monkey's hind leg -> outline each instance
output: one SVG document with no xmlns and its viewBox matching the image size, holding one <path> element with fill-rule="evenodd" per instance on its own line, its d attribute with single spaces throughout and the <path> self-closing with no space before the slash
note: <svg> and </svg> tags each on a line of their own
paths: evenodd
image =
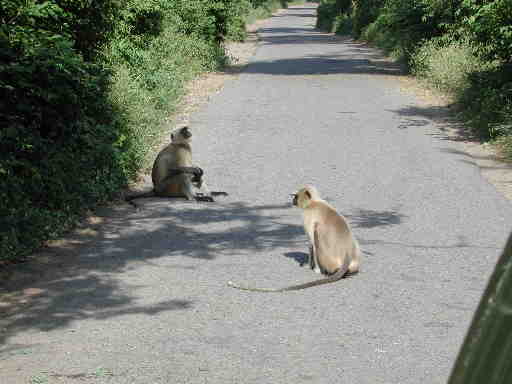
<svg viewBox="0 0 512 384">
<path fill-rule="evenodd" d="M 317 221 L 314 226 L 314 243 L 312 246 L 313 265 L 312 267 L 315 273 L 321 274 L 323 273 L 322 269 L 318 260 L 318 254 L 320 246 L 319 236 L 318 223 Z"/>
</svg>

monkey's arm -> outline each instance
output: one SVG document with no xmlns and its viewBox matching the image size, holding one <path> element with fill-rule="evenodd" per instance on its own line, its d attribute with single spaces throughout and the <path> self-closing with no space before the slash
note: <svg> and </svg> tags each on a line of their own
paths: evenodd
<svg viewBox="0 0 512 384">
<path fill-rule="evenodd" d="M 178 175 L 183 173 L 187 173 L 192 174 L 197 177 L 201 177 L 204 173 L 204 171 L 199 167 L 174 166 L 176 167 L 174 167 L 169 169 L 168 177 L 169 176 L 173 176 Z"/>
</svg>

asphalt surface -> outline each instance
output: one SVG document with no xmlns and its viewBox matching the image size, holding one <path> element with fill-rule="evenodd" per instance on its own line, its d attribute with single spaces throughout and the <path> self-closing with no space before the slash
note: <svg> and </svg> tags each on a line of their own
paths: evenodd
<svg viewBox="0 0 512 384">
<path fill-rule="evenodd" d="M 512 225 L 512 205 L 482 178 L 459 142 L 450 140 L 430 117 L 433 111 L 421 106 L 412 95 L 401 91 L 396 68 L 379 60 L 378 54 L 362 45 L 314 30 L 315 10 L 311 5 L 291 8 L 270 20 L 260 31 L 260 45 L 248 68 L 191 118 L 195 159 L 204 169 L 211 189 L 230 193 L 213 204 L 160 199 L 139 200 L 140 210 L 125 205 L 105 212 L 104 223 L 97 226 L 96 241 L 57 254 L 46 270 L 9 293 L 30 295 L 25 306 L 6 310 L 0 317 L 0 384 L 37 383 L 125 383 L 129 384 L 192 383 L 338 383 L 377 384 L 445 383 L 474 310 Z M 325 198 L 349 219 L 364 252 L 360 274 L 333 284 L 290 293 L 249 293 L 226 287 L 229 280 L 261 287 L 278 287 L 319 277 L 301 264 L 308 250 L 300 210 L 292 207 L 289 195 L 308 182 L 316 185 Z"/>
</svg>

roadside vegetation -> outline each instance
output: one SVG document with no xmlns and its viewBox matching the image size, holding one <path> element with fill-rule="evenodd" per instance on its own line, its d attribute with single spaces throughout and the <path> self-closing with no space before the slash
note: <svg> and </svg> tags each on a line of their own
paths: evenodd
<svg viewBox="0 0 512 384">
<path fill-rule="evenodd" d="M 449 1 L 433 0 L 321 0 L 318 9 L 317 27 L 340 34 L 350 34 L 356 38 L 372 42 L 394 58 L 407 64 L 410 71 L 427 85 L 449 95 L 458 107 L 461 118 L 469 128 L 483 140 L 490 140 L 496 143 L 504 156 L 512 161 L 512 0 L 481 1 L 477 0 L 453 0 Z"/>
<path fill-rule="evenodd" d="M 165 122 L 176 108 L 184 91 L 184 84 L 200 73 L 220 69 L 227 61 L 222 43 L 226 40 L 242 41 L 246 36 L 246 22 L 265 17 L 278 7 L 286 7 L 287 0 L 106 0 L 99 2 L 84 0 L 5 0 L 0 4 L 0 263 L 21 259 L 48 240 L 56 237 L 72 227 L 86 211 L 115 197 L 147 163 L 149 152 L 161 137 Z"/>
</svg>

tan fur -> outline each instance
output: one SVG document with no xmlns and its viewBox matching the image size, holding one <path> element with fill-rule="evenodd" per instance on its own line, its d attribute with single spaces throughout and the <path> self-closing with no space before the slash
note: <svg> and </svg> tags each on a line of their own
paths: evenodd
<svg viewBox="0 0 512 384">
<path fill-rule="evenodd" d="M 310 266 L 317 272 L 331 275 L 326 278 L 317 280 L 306 283 L 278 289 L 266 289 L 242 287 L 229 281 L 228 286 L 245 290 L 265 292 L 278 292 L 303 289 L 340 280 L 348 273 L 355 273 L 359 271 L 361 250 L 357 241 L 354 237 L 348 223 L 344 217 L 336 212 L 334 208 L 321 198 L 316 188 L 312 186 L 305 186 L 294 195 L 293 204 L 303 209 L 304 217 L 304 229 L 310 241 Z"/>
<path fill-rule="evenodd" d="M 330 205 L 326 201 L 322 200 L 316 188 L 312 186 L 307 186 L 298 191 L 297 195 L 297 206 L 303 209 L 304 219 L 304 229 L 309 238 L 311 244 L 313 248 L 314 263 L 323 273 L 330 274 L 334 273 L 343 267 L 344 263 L 348 260 L 348 272 L 353 273 L 357 272 L 359 268 L 360 258 L 360 250 L 358 242 L 354 237 L 350 227 L 346 219 L 341 215 Z M 315 232 L 317 230 L 318 240 L 315 242 Z"/>
</svg>

